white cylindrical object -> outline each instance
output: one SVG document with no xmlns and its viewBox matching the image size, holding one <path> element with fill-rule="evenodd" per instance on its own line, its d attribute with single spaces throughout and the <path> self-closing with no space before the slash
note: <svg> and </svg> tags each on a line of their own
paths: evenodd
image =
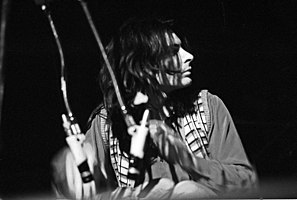
<svg viewBox="0 0 297 200">
<path fill-rule="evenodd" d="M 149 110 L 145 110 L 143 116 L 141 123 L 141 124 L 138 128 L 136 134 L 133 135 L 131 139 L 130 154 L 141 159 L 144 157 L 144 147 L 146 139 L 146 137 L 148 133 L 148 127 L 147 129 L 146 124 L 149 114 Z"/>
<path fill-rule="evenodd" d="M 71 135 L 66 138 L 66 141 L 74 157 L 75 161 L 77 165 L 78 166 L 87 159 L 87 158 L 84 152 L 80 140 L 79 142 L 76 135 Z"/>
</svg>

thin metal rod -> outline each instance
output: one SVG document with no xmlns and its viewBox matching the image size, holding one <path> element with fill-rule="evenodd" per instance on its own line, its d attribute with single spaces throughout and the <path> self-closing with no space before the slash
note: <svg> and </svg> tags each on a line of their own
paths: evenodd
<svg viewBox="0 0 297 200">
<path fill-rule="evenodd" d="M 88 8 L 86 2 L 82 0 L 79 0 L 80 3 L 86 16 L 88 22 L 91 28 L 97 43 L 100 49 L 101 53 L 112 80 L 113 85 L 115 90 L 115 93 L 117 98 L 126 122 L 128 126 L 135 124 L 134 120 L 131 115 L 130 117 L 127 113 L 127 110 L 121 95 L 118 85 L 117 81 L 112 68 L 109 61 L 103 45 L 97 30 L 95 26 Z"/>
<path fill-rule="evenodd" d="M 1 23 L 0 42 L 0 125 L 1 127 L 2 117 L 2 109 L 4 90 L 5 83 L 4 80 L 4 69 L 3 71 L 4 65 L 4 60 L 5 42 L 6 28 L 8 12 L 9 12 L 10 0 L 4 0 L 2 1 L 1 18 Z"/>
<path fill-rule="evenodd" d="M 69 117 L 73 117 L 73 113 L 72 112 L 68 101 L 67 92 L 67 87 L 66 80 L 65 76 L 66 72 L 65 62 L 64 55 L 59 37 L 56 30 L 55 26 L 50 13 L 47 9 L 46 5 L 42 5 L 42 10 L 45 11 L 46 14 L 51 27 L 52 32 L 54 36 L 56 44 L 57 44 L 58 50 L 60 56 L 61 74 L 61 78 L 60 76 L 61 82 L 61 89 L 63 96 L 64 103 Z"/>
</svg>

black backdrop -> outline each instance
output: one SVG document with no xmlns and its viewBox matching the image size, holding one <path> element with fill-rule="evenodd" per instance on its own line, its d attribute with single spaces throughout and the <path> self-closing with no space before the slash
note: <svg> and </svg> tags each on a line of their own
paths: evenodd
<svg viewBox="0 0 297 200">
<path fill-rule="evenodd" d="M 191 91 L 205 88 L 222 98 L 231 113 L 250 159 L 257 169 L 264 197 L 297 197 L 293 188 L 297 185 L 297 167 L 295 163 L 297 158 L 297 130 L 296 126 L 297 98 L 296 84 L 297 50 L 297 1 L 269 0 L 265 1 L 221 0 L 156 1 L 118 0 L 88 0 L 89 6 L 102 39 L 105 45 L 112 34 L 124 20 L 130 17 L 154 15 L 169 19 L 174 19 L 183 30 L 188 39 L 195 57 L 193 68 L 193 84 L 187 91 Z M 42 195 L 48 197 L 52 196 L 50 182 L 50 161 L 55 153 L 64 145 L 64 134 L 61 124 L 61 114 L 65 112 L 60 89 L 60 73 L 58 52 L 46 17 L 33 0 L 12 0 L 7 23 L 6 43 L 4 64 L 5 86 L 0 139 L 0 197 L 15 197 L 25 195 Z M 96 82 L 100 59 L 99 51 L 79 3 L 73 0 L 57 0 L 52 2 L 50 8 L 63 46 L 68 72 L 68 86 L 70 103 L 73 111 L 84 131 L 86 122 L 93 108 L 100 102 L 102 97 Z"/>
</svg>

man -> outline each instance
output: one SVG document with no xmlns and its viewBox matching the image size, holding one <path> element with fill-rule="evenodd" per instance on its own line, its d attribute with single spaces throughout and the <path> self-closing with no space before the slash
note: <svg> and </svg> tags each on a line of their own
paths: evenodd
<svg viewBox="0 0 297 200">
<path fill-rule="evenodd" d="M 129 113 L 133 116 L 137 124 L 144 123 L 140 121 L 145 110 L 149 110 L 149 118 L 147 124 L 148 136 L 144 148 L 144 156 L 141 162 L 140 172 L 135 179 L 130 177 L 128 173 L 133 158 L 130 154 L 131 140 L 132 133 L 124 122 L 107 67 L 104 64 L 100 71 L 100 85 L 104 98 L 103 104 L 99 106 L 93 114 L 84 145 L 95 180 L 97 195 L 93 198 L 112 199 L 180 199 L 217 197 L 230 192 L 245 192 L 255 187 L 256 181 L 256 174 L 247 157 L 229 112 L 221 100 L 205 90 L 199 91 L 191 98 L 180 97 L 180 91 L 191 84 L 191 62 L 194 56 L 184 49 L 182 41 L 168 23 L 153 19 L 151 20 L 131 20 L 125 23 L 107 47 L 107 55 L 119 83 L 121 92 Z M 67 148 L 54 159 L 54 181 L 57 192 L 66 196 L 79 198 L 88 196 L 82 183 L 71 153 Z M 135 125 L 134 130 L 138 129 L 140 125 Z"/>
</svg>

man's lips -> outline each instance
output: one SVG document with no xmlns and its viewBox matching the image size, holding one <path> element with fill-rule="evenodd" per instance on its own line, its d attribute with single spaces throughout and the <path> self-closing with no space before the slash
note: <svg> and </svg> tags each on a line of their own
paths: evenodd
<svg viewBox="0 0 297 200">
<path fill-rule="evenodd" d="M 189 71 L 184 71 L 182 74 L 185 76 L 187 76 L 191 74 L 191 73 L 190 69 Z"/>
<path fill-rule="evenodd" d="M 185 70 L 183 70 L 182 74 L 185 75 L 190 75 L 191 73 L 191 67 L 186 68 Z"/>
</svg>

